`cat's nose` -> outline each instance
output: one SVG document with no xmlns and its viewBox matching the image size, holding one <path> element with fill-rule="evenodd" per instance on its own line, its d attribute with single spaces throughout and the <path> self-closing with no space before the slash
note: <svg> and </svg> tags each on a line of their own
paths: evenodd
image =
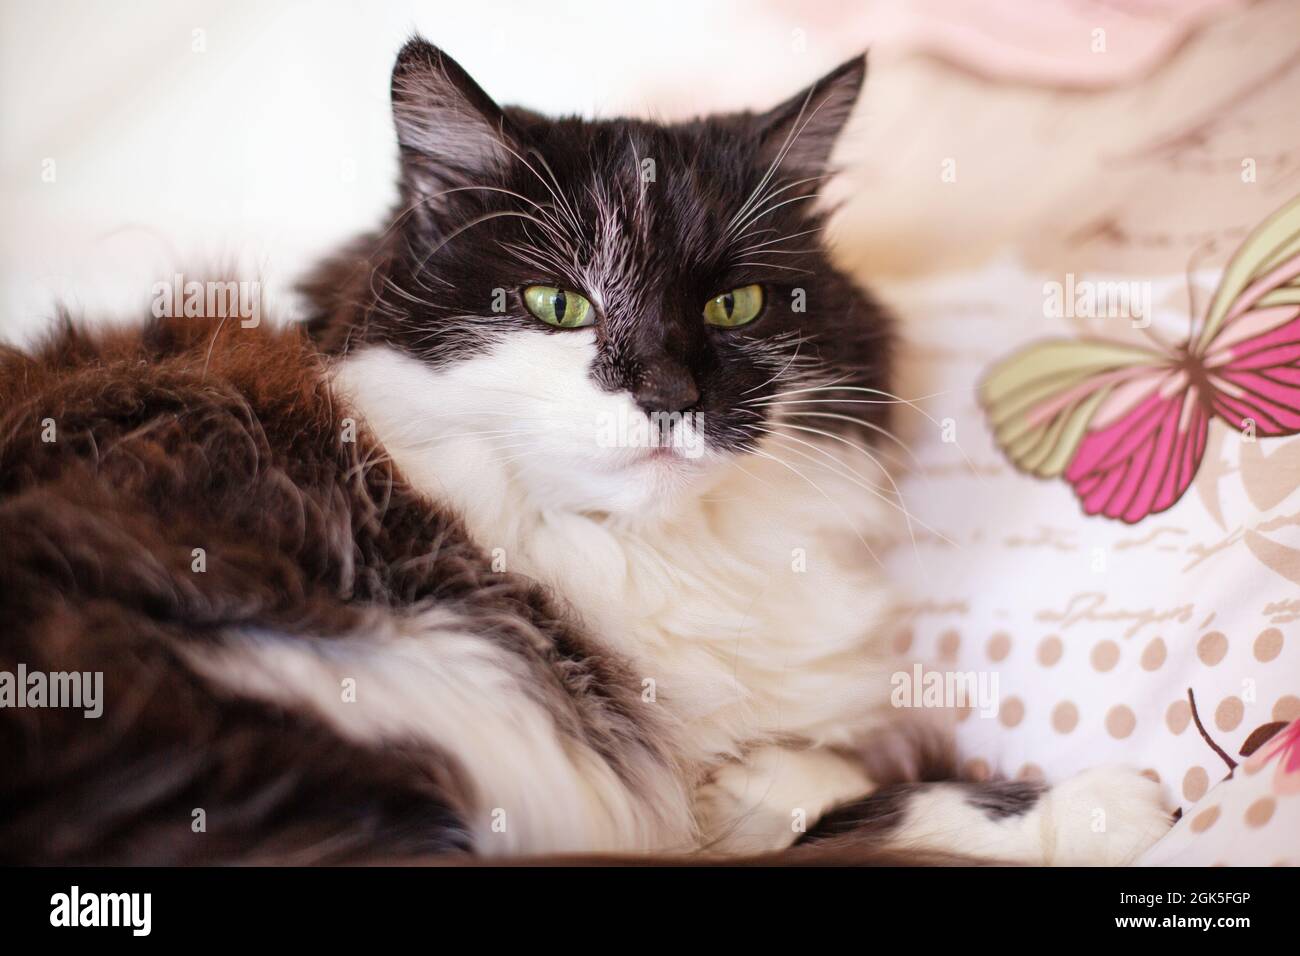
<svg viewBox="0 0 1300 956">
<path fill-rule="evenodd" d="M 648 414 L 685 412 L 699 401 L 700 396 L 696 383 L 688 370 L 681 369 L 661 369 L 649 374 L 633 392 L 633 396 L 639 407 Z"/>
</svg>

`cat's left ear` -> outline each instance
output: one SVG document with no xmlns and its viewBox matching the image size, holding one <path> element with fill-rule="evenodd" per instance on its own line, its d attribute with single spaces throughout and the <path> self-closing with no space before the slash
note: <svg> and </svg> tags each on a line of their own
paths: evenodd
<svg viewBox="0 0 1300 956">
<path fill-rule="evenodd" d="M 793 97 L 757 118 L 760 138 L 760 157 L 765 166 L 779 161 L 781 171 L 790 176 L 817 176 L 825 172 L 834 144 L 857 102 L 866 74 L 866 53 L 845 62 Z"/>
<path fill-rule="evenodd" d="M 406 43 L 398 55 L 391 78 L 391 94 L 394 122 L 401 153 L 403 185 L 416 195 L 409 198 L 444 205 L 438 199 L 452 189 L 483 184 L 508 166 L 515 153 L 523 153 L 520 136 L 502 110 L 452 58 L 417 36 Z"/>
</svg>

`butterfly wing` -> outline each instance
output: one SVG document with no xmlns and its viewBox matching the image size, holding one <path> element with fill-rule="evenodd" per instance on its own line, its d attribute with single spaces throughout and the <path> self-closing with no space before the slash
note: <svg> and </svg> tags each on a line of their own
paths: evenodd
<svg viewBox="0 0 1300 956">
<path fill-rule="evenodd" d="M 1265 437 L 1300 433 L 1300 197 L 1296 197 L 1251 233 L 1227 265 L 1193 353 L 1203 356 L 1214 412 L 1235 428 L 1253 427 L 1256 434 Z"/>
<path fill-rule="evenodd" d="M 1064 475 L 1073 486 L 1087 514 L 1101 514 L 1133 524 L 1151 514 L 1165 511 L 1179 500 L 1194 478 L 1205 449 L 1210 414 L 1182 372 L 1170 371 L 1156 377 L 1151 388 L 1135 403 L 1123 409 L 1118 416 L 1089 430 Z"/>
<path fill-rule="evenodd" d="M 1281 306 L 1300 304 L 1300 196 L 1297 196 L 1261 223 L 1242 243 L 1225 268 L 1201 329 L 1191 350 L 1195 355 L 1206 355 L 1220 346 L 1218 340 L 1228 327 L 1242 320 L 1251 311 Z"/>
<path fill-rule="evenodd" d="M 1213 344 L 1213 350 L 1204 360 L 1214 411 L 1234 429 L 1252 428 L 1256 436 L 1267 437 L 1300 433 L 1300 307 L 1299 303 L 1271 305 L 1248 310 L 1225 330 Z"/>
<path fill-rule="evenodd" d="M 1169 358 L 1153 350 L 1094 340 L 1060 340 L 1036 344 L 995 366 L 981 384 L 980 396 L 1000 447 L 1020 470 L 1045 478 L 1061 476 L 1072 485 L 1086 512 L 1132 522 L 1173 505 L 1188 487 L 1204 452 L 1208 415 L 1196 397 L 1197 389 Z"/>
</svg>

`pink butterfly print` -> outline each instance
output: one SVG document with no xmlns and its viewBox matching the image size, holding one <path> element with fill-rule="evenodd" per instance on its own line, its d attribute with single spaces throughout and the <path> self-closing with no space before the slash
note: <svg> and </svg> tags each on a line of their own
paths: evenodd
<svg viewBox="0 0 1300 956">
<path fill-rule="evenodd" d="M 1217 418 L 1235 430 L 1249 431 L 1255 438 L 1300 434 L 1300 196 L 1248 238 L 1229 265 L 1200 330 L 1178 349 L 1157 350 L 1092 339 L 1051 341 L 1033 345 L 996 366 L 981 385 L 981 397 L 1000 446 L 1019 469 L 1044 477 L 1061 477 L 1072 486 L 1085 512 L 1133 523 L 1174 506 L 1191 484 L 1204 454 L 1211 420 Z"/>
</svg>

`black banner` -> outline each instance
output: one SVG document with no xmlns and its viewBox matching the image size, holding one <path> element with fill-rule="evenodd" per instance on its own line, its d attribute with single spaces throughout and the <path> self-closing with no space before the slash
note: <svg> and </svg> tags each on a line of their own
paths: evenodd
<svg viewBox="0 0 1300 956">
<path fill-rule="evenodd" d="M 1277 869 L 873 869 L 654 867 L 467 867 L 322 869 L 11 869 L 0 871 L 0 915 L 6 939 L 76 937 L 80 943 L 145 940 L 210 943 L 374 940 L 402 932 L 439 948 L 449 932 L 459 938 L 472 926 L 492 939 L 506 933 L 570 935 L 611 919 L 666 942 L 676 933 L 729 935 L 782 929 L 824 939 L 830 922 L 867 942 L 875 932 L 905 931 L 919 940 L 1014 940 L 1031 933 L 1043 942 L 1044 923 L 1064 941 L 1099 936 L 1173 940 L 1192 934 L 1230 941 L 1260 930 L 1273 934 L 1287 930 L 1296 874 Z"/>
</svg>

